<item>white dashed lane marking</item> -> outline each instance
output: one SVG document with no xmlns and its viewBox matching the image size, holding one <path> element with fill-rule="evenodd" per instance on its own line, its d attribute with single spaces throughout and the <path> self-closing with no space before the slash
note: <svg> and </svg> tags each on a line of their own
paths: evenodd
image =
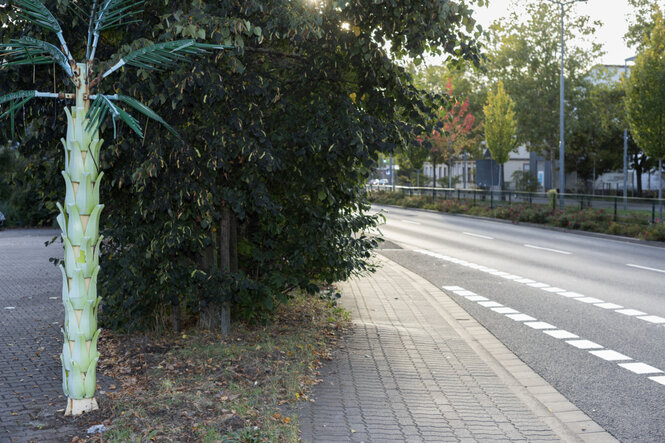
<svg viewBox="0 0 665 443">
<path fill-rule="evenodd" d="M 591 341 L 581 339 L 583 340 L 574 340 L 566 341 L 566 343 L 575 347 L 579 349 L 599 349 L 603 348 L 603 346 Z"/>
<path fill-rule="evenodd" d="M 402 222 L 415 225 L 419 225 L 422 223 L 416 222 L 415 222 L 407 220 L 401 220 Z"/>
<path fill-rule="evenodd" d="M 490 240 L 493 240 L 494 238 L 489 236 L 467 232 L 463 232 L 464 235 Z"/>
<path fill-rule="evenodd" d="M 477 295 L 458 286 L 444 286 L 443 288 L 449 290 L 471 301 L 476 301 L 479 305 L 490 309 L 515 321 L 520 322 L 534 330 L 538 330 L 556 339 L 563 340 L 568 344 L 576 348 L 587 351 L 592 355 L 609 362 L 617 362 L 620 367 L 638 375 L 663 374 L 662 370 L 642 362 L 633 362 L 631 357 L 610 349 L 606 349 L 601 345 L 590 340 L 580 339 L 578 335 L 563 329 L 559 329 L 555 326 L 543 321 L 539 321 L 535 318 L 482 296 Z M 638 317 L 643 320 L 658 323 L 665 323 L 665 318 L 654 316 Z M 665 376 L 653 376 L 649 379 L 665 386 Z M 598 300 L 591 297 L 586 297 L 592 301 L 580 299 L 579 300 L 588 303 Z"/>
<path fill-rule="evenodd" d="M 611 303 L 607 302 L 609 303 L 603 303 L 595 304 L 593 305 L 604 309 L 612 309 L 610 310 L 620 309 L 624 307 L 622 306 L 617 304 Z"/>
<path fill-rule="evenodd" d="M 573 300 L 579 301 L 585 303 L 592 304 L 599 303 L 603 303 L 604 301 L 600 299 L 592 297 L 582 297 L 580 298 L 576 298 Z"/>
<path fill-rule="evenodd" d="M 545 330 L 544 333 L 558 339 L 575 339 L 580 337 L 572 333 L 565 330 Z"/>
<path fill-rule="evenodd" d="M 529 321 L 533 321 L 537 320 L 535 318 L 528 315 L 526 314 L 519 313 L 515 314 L 507 314 L 506 316 L 511 319 L 515 321 L 522 322 Z"/>
<path fill-rule="evenodd" d="M 634 363 L 621 363 L 618 365 L 637 374 L 648 374 L 663 373 L 663 371 L 652 366 L 639 362 Z"/>
<path fill-rule="evenodd" d="M 646 321 L 652 323 L 656 324 L 660 324 L 665 323 L 665 318 L 657 316 L 652 315 L 650 316 L 645 316 L 637 317 L 638 319 Z"/>
<path fill-rule="evenodd" d="M 534 245 L 524 244 L 523 246 L 527 247 L 528 248 L 546 251 L 565 255 L 572 255 L 572 253 L 567 251 L 565 251 L 549 248 L 536 246 Z"/>
<path fill-rule="evenodd" d="M 665 270 L 654 268 L 648 267 L 632 264 L 628 264 L 625 266 L 627 266 L 639 269 L 645 270 L 662 273 L 665 273 Z"/>
<path fill-rule="evenodd" d="M 645 315 L 647 314 L 643 312 L 638 310 L 632 309 L 624 309 L 620 310 L 616 310 L 615 312 L 629 316 L 638 316 Z"/>
<path fill-rule="evenodd" d="M 523 323 L 526 325 L 534 329 L 540 330 L 547 329 L 557 329 L 556 327 L 548 323 L 544 322 L 537 321 L 535 322 L 529 322 Z"/>
<path fill-rule="evenodd" d="M 628 316 L 632 316 L 649 323 L 660 325 L 665 324 L 665 318 L 634 309 L 626 309 L 620 305 L 582 294 L 526 278 L 495 269 L 451 257 L 425 250 L 414 250 L 417 252 L 454 263 L 483 272 L 532 287 L 537 288 L 550 293 L 556 294 L 598 307 L 607 310 L 612 310 L 618 313 Z M 466 291 L 462 288 L 458 286 L 447 286 L 443 289 L 451 290 L 462 296 L 472 295 L 476 297 L 476 294 L 470 291 Z M 628 266 L 656 271 L 665 273 L 665 271 L 654 268 L 649 268 L 637 265 L 628 264 Z M 548 250 L 549 249 L 531 245 L 525 245 L 523 246 Z M 472 301 L 488 301 L 484 297 Z M 464 234 L 477 236 L 481 234 L 465 233 Z M 461 290 L 466 292 L 456 292 Z"/>
<path fill-rule="evenodd" d="M 594 351 L 589 351 L 591 354 L 608 361 L 632 360 L 631 358 L 620 353 L 612 350 L 598 350 Z"/>
</svg>

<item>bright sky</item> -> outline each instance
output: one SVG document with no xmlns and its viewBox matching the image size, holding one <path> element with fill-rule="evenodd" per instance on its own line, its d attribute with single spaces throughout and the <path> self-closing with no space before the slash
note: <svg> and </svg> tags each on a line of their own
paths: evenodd
<svg viewBox="0 0 665 443">
<path fill-rule="evenodd" d="M 623 40 L 623 35 L 627 32 L 629 18 L 632 14 L 632 9 L 628 4 L 627 0 L 590 0 L 575 5 L 575 11 L 579 14 L 589 15 L 592 20 L 598 20 L 602 21 L 602 26 L 596 33 L 596 41 L 603 44 L 603 48 L 606 53 L 597 62 L 605 64 L 623 65 L 626 58 L 636 55 L 627 46 Z M 475 18 L 485 29 L 495 20 L 508 15 L 509 7 L 511 0 L 489 0 L 489 7 L 475 7 Z M 545 0 L 528 0 L 532 1 L 547 1 Z M 552 26 L 559 26 L 558 22 Z"/>
</svg>

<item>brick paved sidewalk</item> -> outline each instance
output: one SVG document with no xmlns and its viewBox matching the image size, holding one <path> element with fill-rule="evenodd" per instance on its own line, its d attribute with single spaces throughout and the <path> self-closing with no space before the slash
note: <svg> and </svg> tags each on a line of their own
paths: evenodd
<svg viewBox="0 0 665 443">
<path fill-rule="evenodd" d="M 0 442 L 42 441 L 47 442 L 68 441 L 80 431 L 73 421 L 66 422 L 61 419 L 65 402 L 63 394 L 59 356 L 62 344 L 61 329 L 64 317 L 61 295 L 62 279 L 60 271 L 47 260 L 51 257 L 63 257 L 62 246 L 59 242 L 44 248 L 44 243 L 59 234 L 53 230 L 0 230 L 0 346 L 3 350 L 0 354 Z"/>
<path fill-rule="evenodd" d="M 610 442 L 614 439 L 536 374 L 438 288 L 422 278 L 385 258 L 381 258 L 382 267 L 375 275 L 350 281 L 341 286 L 343 305 L 354 313 L 354 331 L 345 341 L 345 346 L 322 371 L 322 382 L 313 390 L 313 400 L 299 412 L 303 441 L 317 442 L 515 441 L 587 441 Z"/>
</svg>

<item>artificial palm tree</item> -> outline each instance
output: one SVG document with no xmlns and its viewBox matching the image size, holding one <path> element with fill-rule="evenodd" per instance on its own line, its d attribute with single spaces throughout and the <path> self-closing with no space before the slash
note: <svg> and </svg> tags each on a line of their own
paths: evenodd
<svg viewBox="0 0 665 443">
<path fill-rule="evenodd" d="M 16 24 L 31 23 L 56 34 L 59 46 L 27 36 L 0 45 L 0 69 L 21 65 L 58 64 L 65 72 L 75 89 L 74 93 L 54 93 L 34 91 L 19 91 L 0 96 L 0 104 L 8 104 L 8 108 L 0 117 L 11 116 L 12 132 L 14 123 L 14 113 L 34 98 L 55 98 L 73 100 L 75 105 L 65 108 L 67 120 L 66 138 L 61 139 L 65 153 L 65 169 L 62 173 L 66 186 L 65 205 L 57 204 L 60 211 L 57 220 L 62 232 L 65 251 L 63 271 L 62 300 L 65 308 L 64 341 L 61 357 L 64 394 L 68 397 L 65 415 L 77 415 L 99 408 L 95 399 L 96 379 L 96 367 L 99 356 L 97 341 L 100 331 L 97 326 L 97 312 L 100 301 L 96 285 L 99 272 L 99 251 L 102 238 L 99 234 L 99 221 L 103 206 L 100 202 L 100 184 L 103 174 L 99 167 L 99 156 L 103 141 L 99 135 L 100 126 L 109 115 L 112 119 L 114 128 L 118 117 L 143 138 L 139 122 L 121 107 L 127 106 L 162 124 L 171 132 L 176 133 L 165 121 L 148 107 L 131 97 L 118 94 L 111 95 L 93 94 L 91 90 L 107 77 L 126 65 L 152 70 L 170 67 L 192 55 L 206 53 L 208 49 L 227 49 L 233 47 L 199 43 L 193 40 L 180 40 L 149 45 L 123 56 L 114 64 L 94 64 L 95 56 L 100 36 L 106 30 L 136 22 L 144 0 L 92 0 L 87 18 L 89 24 L 84 62 L 77 62 L 66 44 L 60 24 L 49 10 L 38 0 L 14 0 L 12 6 L 18 11 L 20 19 Z"/>
</svg>

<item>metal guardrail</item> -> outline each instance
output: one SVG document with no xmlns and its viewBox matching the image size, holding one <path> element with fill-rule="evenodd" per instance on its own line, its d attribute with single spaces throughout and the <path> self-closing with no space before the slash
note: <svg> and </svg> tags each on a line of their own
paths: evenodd
<svg viewBox="0 0 665 443">
<path fill-rule="evenodd" d="M 444 200 L 466 200 L 478 204 L 489 204 L 491 209 L 507 204 L 518 203 L 523 203 L 543 205 L 552 205 L 552 209 L 558 209 L 558 197 L 551 200 L 547 192 L 528 192 L 505 190 L 492 190 L 398 186 L 384 185 L 366 185 L 370 191 L 392 191 L 411 196 L 428 196 Z M 624 196 L 604 196 L 584 194 L 573 194 L 565 193 L 564 198 L 564 206 L 585 209 L 589 208 L 602 209 L 613 212 L 615 222 L 620 216 L 637 215 L 649 216 L 651 224 L 662 220 L 662 211 L 664 200 L 649 198 L 627 197 L 624 205 Z"/>
</svg>

